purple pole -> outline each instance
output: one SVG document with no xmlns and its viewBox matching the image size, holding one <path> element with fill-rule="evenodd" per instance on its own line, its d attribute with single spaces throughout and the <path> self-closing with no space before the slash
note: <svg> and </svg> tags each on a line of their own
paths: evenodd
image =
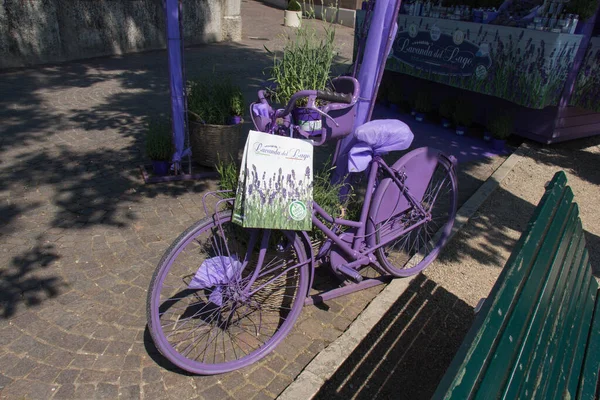
<svg viewBox="0 0 600 400">
<path fill-rule="evenodd" d="M 180 12 L 178 4 L 178 0 L 166 0 L 167 49 L 169 61 L 169 72 L 171 103 L 173 137 L 174 153 L 172 159 L 173 163 L 180 163 L 184 148 L 185 135 L 184 126 L 184 102 L 183 89 L 182 66 L 181 36 L 180 33 Z"/>
<path fill-rule="evenodd" d="M 389 52 L 397 31 L 397 17 L 400 6 L 402 0 L 377 0 L 375 4 L 366 43 L 364 55 L 357 79 L 360 84 L 361 93 L 357 102 L 357 112 L 353 129 L 369 121 L 373 112 L 374 101 L 383 73 Z M 356 141 L 352 135 L 348 135 L 341 143 L 338 154 L 334 179 L 338 181 L 347 174 L 348 160 L 347 154 Z M 356 59 L 360 60 L 358 54 Z"/>
</svg>

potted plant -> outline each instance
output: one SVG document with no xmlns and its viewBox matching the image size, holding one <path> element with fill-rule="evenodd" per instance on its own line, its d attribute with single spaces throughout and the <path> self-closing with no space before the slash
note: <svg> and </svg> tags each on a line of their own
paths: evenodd
<svg viewBox="0 0 600 400">
<path fill-rule="evenodd" d="M 459 100 L 455 105 L 455 109 L 453 113 L 453 119 L 456 126 L 456 135 L 464 135 L 465 133 L 471 125 L 473 120 L 473 108 L 470 102 L 463 100 Z"/>
<path fill-rule="evenodd" d="M 239 149 L 242 130 L 241 117 L 244 108 L 243 99 L 240 88 L 222 77 L 215 76 L 210 79 L 201 81 L 195 80 L 189 81 L 187 86 L 188 100 L 188 114 L 191 150 L 194 161 L 201 165 L 213 167 L 218 161 L 219 157 L 224 158 L 228 157 L 232 154 L 236 156 Z"/>
<path fill-rule="evenodd" d="M 389 91 L 388 98 L 390 106 L 390 109 L 395 112 L 401 111 L 400 110 L 400 106 L 404 100 L 403 92 L 399 86 L 399 85 L 395 84 L 393 84 Z"/>
<path fill-rule="evenodd" d="M 284 13 L 284 26 L 291 27 L 295 27 L 297 28 L 301 26 L 302 16 L 302 8 L 300 4 L 297 0 L 290 0 Z"/>
<path fill-rule="evenodd" d="M 389 92 L 389 88 L 387 82 L 382 81 L 377 91 L 377 98 L 376 96 L 377 103 L 381 104 L 384 107 L 389 107 L 390 102 L 389 101 L 388 96 Z"/>
<path fill-rule="evenodd" d="M 492 120 L 489 125 L 489 129 L 493 136 L 492 143 L 492 147 L 494 150 L 501 151 L 504 149 L 505 142 L 507 138 L 511 135 L 513 127 L 513 123 L 512 118 L 508 115 L 504 114 L 499 116 Z"/>
<path fill-rule="evenodd" d="M 281 105 L 286 106 L 292 95 L 301 90 L 323 90 L 329 85 L 331 78 L 330 71 L 336 53 L 334 44 L 335 34 L 335 29 L 331 23 L 322 34 L 318 33 L 315 28 L 305 24 L 297 30 L 294 36 L 288 35 L 281 56 L 275 55 L 273 66 L 268 69 L 270 76 L 269 81 L 273 82 L 274 87 L 268 90 L 272 99 Z M 298 100 L 292 114 L 295 123 L 301 127 L 305 132 L 317 131 L 321 129 L 321 115 L 316 111 L 306 107 L 308 99 L 304 98 Z"/>
<path fill-rule="evenodd" d="M 154 175 L 167 175 L 170 165 L 170 161 L 173 154 L 172 138 L 171 125 L 167 122 L 163 122 L 151 121 L 148 125 L 146 139 L 146 154 L 152 161 Z"/>
<path fill-rule="evenodd" d="M 418 122 L 424 122 L 426 115 L 431 109 L 429 93 L 424 91 L 419 91 L 415 99 L 415 120 Z"/>
<path fill-rule="evenodd" d="M 456 99 L 452 98 L 447 98 L 440 104 L 439 113 L 441 117 L 441 123 L 444 128 L 449 128 L 451 125 L 451 123 L 455 109 L 456 103 Z"/>
<path fill-rule="evenodd" d="M 245 103 L 243 95 L 239 87 L 235 86 L 232 86 L 230 104 L 231 102 L 230 117 L 230 124 L 235 125 L 239 124 L 243 122 L 243 116 L 245 109 Z"/>
</svg>

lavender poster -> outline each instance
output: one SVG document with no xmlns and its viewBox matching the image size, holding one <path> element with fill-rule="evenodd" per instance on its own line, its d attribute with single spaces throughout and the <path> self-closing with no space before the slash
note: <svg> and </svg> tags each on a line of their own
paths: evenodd
<svg viewBox="0 0 600 400">
<path fill-rule="evenodd" d="M 569 105 L 578 107 L 596 112 L 600 112 L 600 37 L 593 37 L 590 41 L 582 66 L 579 71 L 573 93 Z"/>
<path fill-rule="evenodd" d="M 407 15 L 398 15 L 398 31 L 385 69 L 456 87 L 502 98 L 527 107 L 540 109 L 558 104 L 565 82 L 581 40 L 581 35 L 547 32 L 530 29 Z M 364 20 L 364 12 L 357 12 L 357 33 Z"/>
<path fill-rule="evenodd" d="M 250 131 L 245 147 L 234 207 L 233 222 L 248 228 L 263 228 L 289 230 L 302 230 L 307 231 L 312 229 L 313 172 L 313 145 L 308 141 L 254 131 Z"/>
</svg>

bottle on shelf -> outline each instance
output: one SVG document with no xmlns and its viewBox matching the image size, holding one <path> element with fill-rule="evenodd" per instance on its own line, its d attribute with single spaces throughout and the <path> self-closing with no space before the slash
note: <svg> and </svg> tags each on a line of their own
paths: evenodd
<svg viewBox="0 0 600 400">
<path fill-rule="evenodd" d="M 550 31 L 551 31 L 556 28 L 557 22 L 557 18 L 556 14 L 552 15 L 551 15 L 549 19 L 549 23 L 548 27 Z"/>
<path fill-rule="evenodd" d="M 579 20 L 579 16 L 578 15 L 574 15 L 572 21 L 571 26 L 569 32 L 570 34 L 574 34 Z"/>
</svg>

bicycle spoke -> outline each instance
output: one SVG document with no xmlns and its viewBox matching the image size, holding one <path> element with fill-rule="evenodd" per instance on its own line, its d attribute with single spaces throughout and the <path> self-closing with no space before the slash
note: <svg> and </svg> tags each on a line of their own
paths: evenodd
<svg viewBox="0 0 600 400">
<path fill-rule="evenodd" d="M 217 227 L 212 221 L 207 223 L 208 229 L 200 230 L 188 239 L 184 239 L 178 247 L 174 247 L 174 256 L 165 263 L 166 269 L 160 279 L 160 292 L 154 291 L 149 297 L 158 298 L 152 317 L 154 322 L 149 324 L 154 339 L 158 333 L 171 347 L 160 347 L 161 342 L 157 343 L 160 351 L 179 366 L 199 371 L 211 371 L 211 365 L 225 365 L 225 370 L 251 362 L 264 347 L 273 345 L 275 338 L 286 333 L 303 306 L 303 297 L 299 294 L 307 290 L 308 278 L 304 273 L 308 264 L 298 257 L 299 241 L 294 234 L 281 233 L 277 235 L 288 235 L 293 240 L 285 251 L 272 251 L 265 243 L 270 234 L 258 230 L 250 231 L 234 225 L 226 216 Z M 258 256 L 257 247 L 261 237 L 264 257 L 262 261 Z M 227 259 L 236 259 L 245 264 L 239 270 L 232 260 L 230 265 Z M 223 263 L 204 264 L 208 260 L 220 260 L 215 257 L 225 257 Z M 193 280 L 195 285 L 214 285 L 197 289 L 189 288 Z M 252 252 L 251 239 L 252 235 L 258 239 Z M 169 357 L 170 352 L 178 353 L 180 358 Z"/>
</svg>

